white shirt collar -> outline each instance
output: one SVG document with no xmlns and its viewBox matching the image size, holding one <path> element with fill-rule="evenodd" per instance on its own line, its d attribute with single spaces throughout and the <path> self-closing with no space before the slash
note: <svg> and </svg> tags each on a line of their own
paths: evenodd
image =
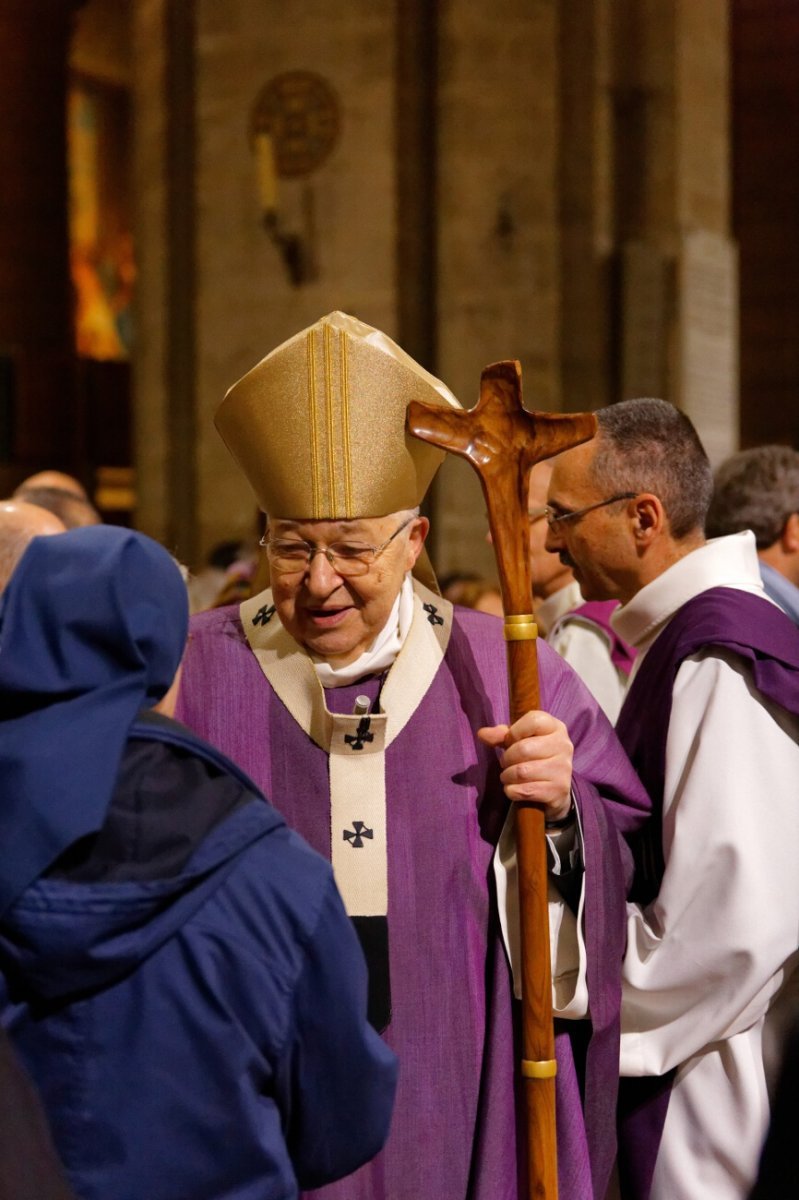
<svg viewBox="0 0 799 1200">
<path fill-rule="evenodd" d="M 613 627 L 622 638 L 640 650 L 646 649 L 668 619 L 689 600 L 712 587 L 722 586 L 737 588 L 761 595 L 765 595 L 760 576 L 754 536 L 750 530 L 710 540 L 686 555 L 641 589 L 629 602 L 614 613 L 611 619 Z"/>
<path fill-rule="evenodd" d="M 371 645 L 354 662 L 338 668 L 321 659 L 313 659 L 315 670 L 322 686 L 330 688 L 346 686 L 367 675 L 377 674 L 393 664 L 409 632 L 413 617 L 413 590 L 411 573 L 407 572 L 386 624 Z"/>
</svg>

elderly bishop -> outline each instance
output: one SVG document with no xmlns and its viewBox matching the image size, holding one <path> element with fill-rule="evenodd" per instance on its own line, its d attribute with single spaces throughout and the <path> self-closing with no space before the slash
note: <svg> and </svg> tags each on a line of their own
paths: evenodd
<svg viewBox="0 0 799 1200">
<path fill-rule="evenodd" d="M 423 546 L 429 523 L 417 508 L 444 454 L 406 434 L 405 415 L 410 399 L 458 407 L 457 399 L 384 334 L 342 313 L 333 313 L 272 351 L 228 392 L 215 417 L 218 430 L 252 487 L 268 522 L 264 540 L 272 586 L 242 604 L 196 616 L 184 665 L 178 716 L 239 762 L 310 844 L 328 858 L 369 964 L 369 1016 L 400 1058 L 400 1081 L 392 1131 L 384 1151 L 348 1179 L 313 1194 L 323 1200 L 524 1200 L 522 1133 L 517 1129 L 518 1013 L 498 915 L 497 890 L 514 886 L 513 873 L 494 861 L 510 799 L 525 797 L 542 805 L 550 832 L 553 1004 L 557 1018 L 557 1101 L 560 1195 L 569 1200 L 602 1200 L 612 1160 L 626 860 L 624 835 L 641 824 L 649 804 L 603 713 L 574 673 L 545 644 L 539 647 L 542 711 L 528 714 L 508 730 L 506 657 L 501 622 L 489 615 L 453 607 L 440 596 Z"/>
</svg>

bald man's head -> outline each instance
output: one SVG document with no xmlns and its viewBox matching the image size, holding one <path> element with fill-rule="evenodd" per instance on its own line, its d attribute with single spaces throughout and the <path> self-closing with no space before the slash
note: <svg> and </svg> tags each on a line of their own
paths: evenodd
<svg viewBox="0 0 799 1200">
<path fill-rule="evenodd" d="M 32 487 L 24 486 L 15 492 L 13 499 L 26 502 L 48 510 L 58 518 L 67 529 L 102 523 L 101 516 L 88 499 L 81 498 L 75 494 L 56 487 Z"/>
<path fill-rule="evenodd" d="M 81 483 L 75 478 L 65 473 L 54 470 L 46 470 L 37 473 L 24 480 L 14 491 L 14 498 L 28 490 L 41 488 L 54 489 L 69 493 L 82 499 L 88 500 L 87 492 Z"/>
<path fill-rule="evenodd" d="M 4 589 L 16 565 L 33 537 L 64 533 L 66 528 L 59 518 L 47 510 L 38 506 L 21 500 L 13 499 L 0 502 L 0 592 Z"/>
</svg>

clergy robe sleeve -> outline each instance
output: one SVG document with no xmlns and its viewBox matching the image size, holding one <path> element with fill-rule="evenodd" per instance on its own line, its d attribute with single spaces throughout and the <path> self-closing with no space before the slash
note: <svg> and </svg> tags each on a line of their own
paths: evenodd
<svg viewBox="0 0 799 1200">
<path fill-rule="evenodd" d="M 666 868 L 659 896 L 645 908 L 628 903 L 628 945 L 624 964 L 621 1067 L 622 1075 L 661 1075 L 714 1042 L 748 1028 L 761 1017 L 781 983 L 786 962 L 796 950 L 799 921 L 799 824 L 795 781 L 799 775 L 799 720 L 757 698 L 737 661 L 716 651 L 686 660 L 677 673 L 667 742 L 663 827 Z"/>
<path fill-rule="evenodd" d="M 565 723 L 574 747 L 573 791 L 577 809 L 584 869 L 575 915 L 549 878 L 549 915 L 553 986 L 553 1010 L 557 1016 L 580 1020 L 589 1010 L 596 1025 L 604 1024 L 614 1007 L 624 937 L 624 897 L 631 878 L 631 858 L 622 834 L 638 829 L 648 815 L 649 801 L 606 716 L 577 674 L 559 660 L 548 645 L 540 645 L 541 707 Z M 520 995 L 520 967 L 518 921 L 518 895 L 515 874 L 515 832 L 512 818 L 505 824 L 495 858 L 497 897 L 503 934 L 513 968 L 516 994 Z"/>
<path fill-rule="evenodd" d="M 294 1026 L 288 1040 L 280 1077 L 283 1094 L 283 1110 L 287 1115 L 287 1144 L 301 1188 L 314 1188 L 347 1175 L 372 1158 L 381 1149 L 388 1135 L 397 1077 L 396 1057 L 366 1021 L 367 977 L 362 953 L 352 926 L 331 880 L 313 939 L 306 948 L 306 961 L 294 996 Z"/>
<path fill-rule="evenodd" d="M 611 658 L 610 648 L 607 640 L 600 630 L 588 628 L 585 624 L 575 621 L 567 620 L 558 625 L 548 642 L 574 670 L 585 684 L 611 722 L 615 722 L 619 714 L 625 689 L 618 672 Z"/>
</svg>

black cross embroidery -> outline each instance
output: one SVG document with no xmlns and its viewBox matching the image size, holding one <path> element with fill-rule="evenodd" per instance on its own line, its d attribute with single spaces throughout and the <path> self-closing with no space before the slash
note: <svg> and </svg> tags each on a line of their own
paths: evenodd
<svg viewBox="0 0 799 1200">
<path fill-rule="evenodd" d="M 258 611 L 252 619 L 252 623 L 255 627 L 260 624 L 266 626 L 272 618 L 276 610 L 275 605 L 263 605 Z"/>
<path fill-rule="evenodd" d="M 345 735 L 344 741 L 355 751 L 361 751 L 364 747 L 364 743 L 371 743 L 374 739 L 374 735 L 369 731 L 370 725 L 370 718 L 364 715 L 359 722 L 355 735 Z"/>
<path fill-rule="evenodd" d="M 343 832 L 343 839 L 349 841 L 353 848 L 363 848 L 363 837 L 372 840 L 374 836 L 373 830 L 366 827 L 363 821 L 353 821 L 353 831 L 345 829 Z"/>
<path fill-rule="evenodd" d="M 431 625 L 444 625 L 444 619 L 438 613 L 437 607 L 434 604 L 424 603 L 422 608 L 429 614 L 427 619 Z"/>
</svg>

